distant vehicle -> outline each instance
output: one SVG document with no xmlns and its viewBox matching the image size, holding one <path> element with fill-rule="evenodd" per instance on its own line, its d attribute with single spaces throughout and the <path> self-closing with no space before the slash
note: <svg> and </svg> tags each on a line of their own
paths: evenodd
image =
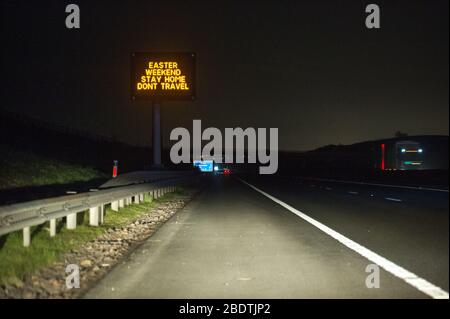
<svg viewBox="0 0 450 319">
<path fill-rule="evenodd" d="M 415 170 L 423 168 L 424 156 L 424 150 L 420 143 L 411 141 L 401 141 L 396 143 L 396 163 L 397 169 L 402 170 Z"/>
<path fill-rule="evenodd" d="M 217 163 L 214 167 L 214 173 L 218 175 L 230 175 L 231 173 L 231 169 L 227 167 L 223 167 L 222 165 L 218 164 Z"/>
</svg>

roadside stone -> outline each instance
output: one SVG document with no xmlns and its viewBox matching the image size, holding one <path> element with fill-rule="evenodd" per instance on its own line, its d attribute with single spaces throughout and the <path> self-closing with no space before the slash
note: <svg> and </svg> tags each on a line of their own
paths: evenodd
<svg viewBox="0 0 450 319">
<path fill-rule="evenodd" d="M 81 266 L 85 268 L 91 267 L 92 265 L 92 261 L 88 259 L 84 259 L 86 260 L 82 260 L 80 263 L 80 267 Z"/>
</svg>

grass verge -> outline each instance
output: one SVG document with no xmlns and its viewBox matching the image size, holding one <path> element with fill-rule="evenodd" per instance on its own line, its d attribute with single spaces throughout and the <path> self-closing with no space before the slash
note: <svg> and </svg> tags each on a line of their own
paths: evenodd
<svg viewBox="0 0 450 319">
<path fill-rule="evenodd" d="M 0 190 L 23 187 L 41 186 L 59 184 L 68 184 L 78 182 L 86 182 L 95 179 L 105 178 L 109 176 L 106 174 L 90 167 L 67 163 L 57 160 L 37 155 L 29 151 L 15 150 L 10 148 L 2 147 L 2 153 L 0 157 L 0 167 L 3 167 L 0 171 Z"/>
<path fill-rule="evenodd" d="M 25 277 L 44 267 L 48 266 L 59 259 L 63 254 L 95 238 L 106 231 L 109 228 L 123 226 L 135 220 L 162 202 L 169 201 L 177 195 L 183 194 L 183 189 L 177 189 L 177 192 L 169 193 L 153 201 L 146 197 L 144 202 L 140 204 L 134 204 L 123 208 L 118 212 L 112 211 L 109 206 L 106 207 L 104 219 L 104 224 L 97 227 L 92 227 L 88 225 L 89 221 L 88 212 L 78 213 L 78 224 L 76 230 L 69 230 L 65 228 L 65 220 L 62 219 L 58 221 L 58 231 L 56 236 L 52 238 L 49 235 L 49 227 L 48 223 L 33 227 L 31 228 L 32 237 L 30 247 L 23 247 L 23 242 L 22 233 L 19 231 L 0 237 L 0 285 L 10 284 L 11 285 L 17 285 L 21 283 Z"/>
</svg>

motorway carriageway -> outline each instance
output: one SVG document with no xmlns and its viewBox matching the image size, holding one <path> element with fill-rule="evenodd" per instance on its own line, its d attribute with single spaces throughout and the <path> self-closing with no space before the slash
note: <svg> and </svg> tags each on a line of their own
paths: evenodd
<svg viewBox="0 0 450 319">
<path fill-rule="evenodd" d="M 87 298 L 353 298 L 448 298 L 449 280 L 449 244 L 448 191 L 420 190 L 405 188 L 265 176 L 242 177 L 230 176 L 211 176 L 203 192 L 170 220 L 156 233 L 87 293 Z M 380 287 L 368 289 L 366 266 L 377 263 L 380 267 Z"/>
</svg>

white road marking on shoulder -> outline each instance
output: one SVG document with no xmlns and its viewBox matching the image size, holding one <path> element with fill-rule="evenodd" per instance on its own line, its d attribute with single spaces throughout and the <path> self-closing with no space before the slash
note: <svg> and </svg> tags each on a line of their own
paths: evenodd
<svg viewBox="0 0 450 319">
<path fill-rule="evenodd" d="M 340 183 L 350 184 L 363 185 L 375 186 L 393 188 L 398 188 L 416 190 L 429 191 L 444 192 L 449 193 L 449 189 L 442 189 L 433 187 L 419 186 L 409 186 L 403 185 L 387 184 L 377 183 L 361 182 L 342 180 L 331 179 L 319 178 L 303 178 L 304 180 L 329 182 Z"/>
<path fill-rule="evenodd" d="M 354 191 L 350 191 L 347 193 L 355 195 L 359 194 L 359 192 Z"/>
<path fill-rule="evenodd" d="M 449 293 L 437 286 L 436 286 L 424 279 L 381 256 L 375 253 L 323 224 L 305 214 L 291 206 L 278 199 L 241 179 L 238 179 L 242 182 L 263 195 L 301 218 L 319 229 L 344 245 L 382 268 L 393 275 L 403 280 L 414 288 L 435 299 L 449 299 Z"/>
<path fill-rule="evenodd" d="M 386 200 L 397 202 L 402 202 L 402 200 L 400 199 L 395 198 L 385 197 Z"/>
</svg>

